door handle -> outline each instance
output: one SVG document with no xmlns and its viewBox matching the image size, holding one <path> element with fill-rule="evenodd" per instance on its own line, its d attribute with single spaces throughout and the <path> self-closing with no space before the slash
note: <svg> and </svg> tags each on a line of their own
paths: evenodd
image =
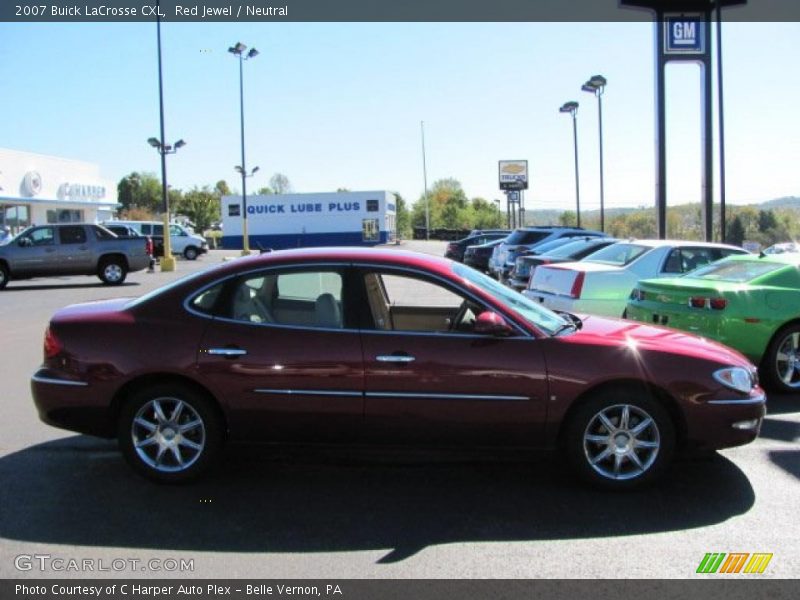
<svg viewBox="0 0 800 600">
<path fill-rule="evenodd" d="M 228 358 L 233 358 L 239 356 L 247 355 L 247 351 L 243 349 L 235 348 L 211 348 L 207 351 L 209 355 L 222 356 Z"/>
<path fill-rule="evenodd" d="M 376 360 L 380 362 L 395 363 L 410 363 L 414 361 L 416 357 L 405 354 L 405 355 L 392 354 L 394 355 L 380 355 L 376 356 Z"/>
</svg>

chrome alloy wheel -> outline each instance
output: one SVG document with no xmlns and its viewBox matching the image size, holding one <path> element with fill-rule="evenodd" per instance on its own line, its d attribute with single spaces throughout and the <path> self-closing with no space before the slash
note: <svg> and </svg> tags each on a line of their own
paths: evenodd
<svg viewBox="0 0 800 600">
<path fill-rule="evenodd" d="M 659 429 L 654 419 L 645 411 L 639 407 L 627 404 L 619 404 L 603 408 L 590 419 L 583 436 L 584 454 L 591 467 L 604 478 L 615 480 L 627 480 L 639 477 L 649 470 L 656 460 L 661 444 Z"/>
<path fill-rule="evenodd" d="M 206 442 L 206 434 L 204 422 L 196 410 L 189 404 L 180 399 L 168 397 L 161 397 L 146 402 L 137 412 L 132 422 L 131 432 L 134 449 L 139 458 L 149 467 L 159 472 L 174 473 L 187 469 L 198 460 L 203 453 Z"/>
<path fill-rule="evenodd" d="M 113 283 L 120 282 L 124 275 L 122 267 L 118 264 L 114 263 L 109 263 L 103 267 L 103 276 L 104 280 Z"/>
<path fill-rule="evenodd" d="M 778 377 L 783 384 L 790 388 L 796 389 L 800 388 L 800 332 L 794 331 L 785 336 L 783 340 L 779 343 L 777 352 L 775 356 L 775 366 Z"/>
</svg>

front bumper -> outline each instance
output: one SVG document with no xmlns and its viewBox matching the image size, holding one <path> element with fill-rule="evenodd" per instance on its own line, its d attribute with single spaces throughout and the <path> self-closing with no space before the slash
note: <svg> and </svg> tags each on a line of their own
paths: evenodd
<svg viewBox="0 0 800 600">
<path fill-rule="evenodd" d="M 766 411 L 766 396 L 763 390 L 757 386 L 748 397 L 736 397 L 733 391 L 729 397 L 715 398 L 693 404 L 687 410 L 687 446 L 688 450 L 714 450 L 738 446 L 752 442 L 758 436 Z"/>
</svg>

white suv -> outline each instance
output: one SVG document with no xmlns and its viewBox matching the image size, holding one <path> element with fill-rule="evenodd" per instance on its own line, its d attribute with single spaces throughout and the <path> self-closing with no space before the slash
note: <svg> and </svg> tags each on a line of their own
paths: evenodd
<svg viewBox="0 0 800 600">
<path fill-rule="evenodd" d="M 206 240 L 202 237 L 190 232 L 181 225 L 172 223 L 170 225 L 170 241 L 172 253 L 182 255 L 188 260 L 194 260 L 201 254 L 208 252 L 208 246 Z M 158 221 L 110 221 L 109 224 L 124 225 L 131 227 L 143 235 L 155 238 L 163 238 L 163 223 Z"/>
</svg>

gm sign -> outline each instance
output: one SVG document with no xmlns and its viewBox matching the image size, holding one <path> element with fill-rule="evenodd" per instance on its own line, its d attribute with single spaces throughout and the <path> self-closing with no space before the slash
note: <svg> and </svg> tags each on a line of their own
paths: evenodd
<svg viewBox="0 0 800 600">
<path fill-rule="evenodd" d="M 664 23 L 664 29 L 665 41 L 664 46 L 666 54 L 703 54 L 705 50 L 703 21 L 698 17 L 667 17 Z"/>
</svg>

